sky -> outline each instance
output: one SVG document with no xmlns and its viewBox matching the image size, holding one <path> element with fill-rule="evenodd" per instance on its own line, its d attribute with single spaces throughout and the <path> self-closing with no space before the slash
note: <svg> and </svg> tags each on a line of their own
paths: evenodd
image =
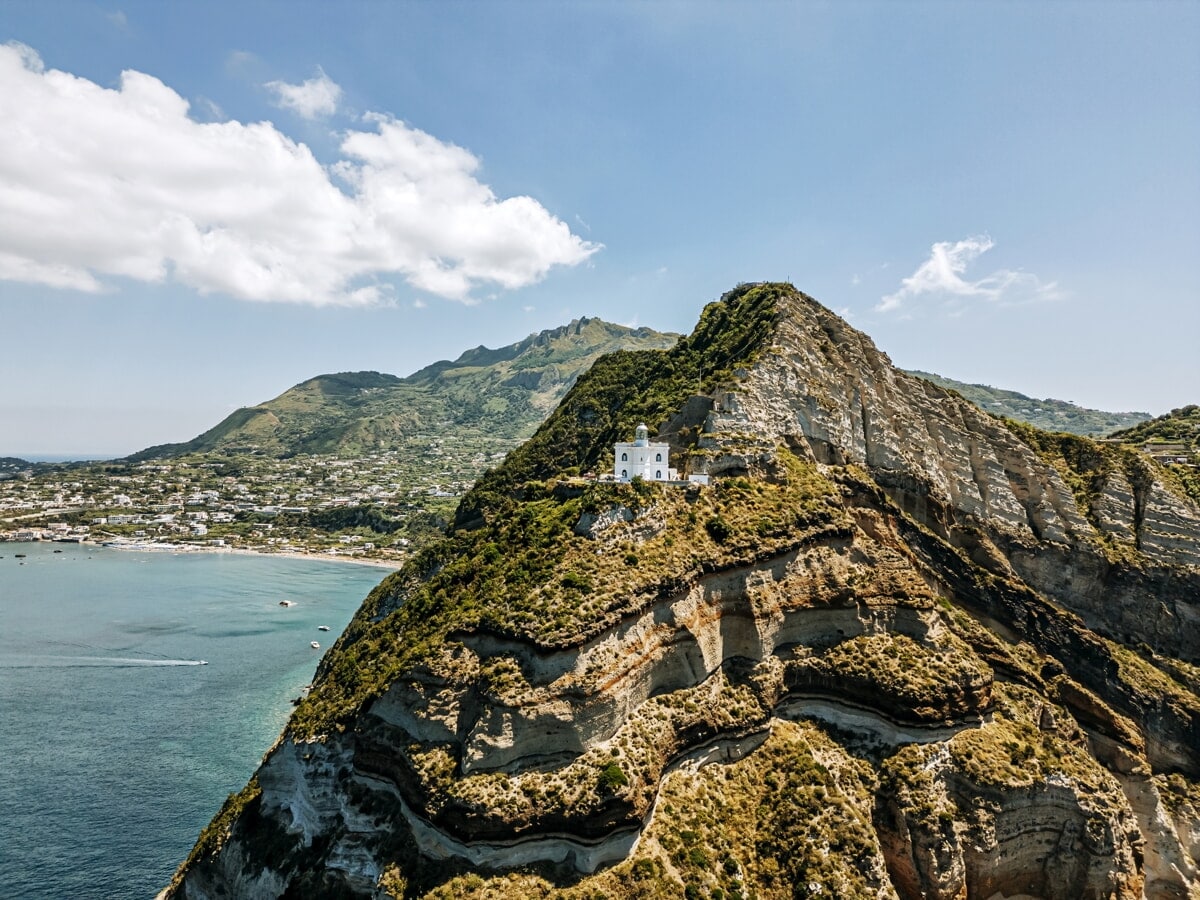
<svg viewBox="0 0 1200 900">
<path fill-rule="evenodd" d="M 1107 410 L 1162 413 L 1200 398 L 1200 2 L 1182 2 L 622 2 L 76 2 L 0 2 L 0 455 L 106 457 L 195 436 L 238 407 L 264 402 L 314 374 L 367 369 L 403 375 L 476 345 L 501 346 L 583 315 L 688 333 L 704 305 L 742 281 L 788 280 L 869 334 L 897 365 Z"/>
</svg>

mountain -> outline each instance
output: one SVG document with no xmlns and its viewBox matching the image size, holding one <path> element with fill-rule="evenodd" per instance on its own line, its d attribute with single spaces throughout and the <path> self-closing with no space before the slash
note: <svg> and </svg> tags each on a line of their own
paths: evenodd
<svg viewBox="0 0 1200 900">
<path fill-rule="evenodd" d="M 371 371 L 322 375 L 300 383 L 269 402 L 237 410 L 214 427 L 188 442 L 150 447 L 129 457 L 132 462 L 204 452 L 251 453 L 282 457 L 303 453 L 357 455 L 383 447 L 401 450 L 414 431 L 454 431 L 459 437 L 481 435 L 510 444 L 531 434 L 583 371 L 601 355 L 620 349 L 669 348 L 679 336 L 641 328 L 630 328 L 586 317 L 495 350 L 481 346 L 463 353 L 457 360 L 437 362 L 405 378 Z"/>
<path fill-rule="evenodd" d="M 982 409 L 995 415 L 1023 421 L 1043 430 L 1065 432 L 1093 437 L 1104 436 L 1117 429 L 1128 428 L 1151 418 L 1147 412 L 1109 412 L 1081 407 L 1069 402 L 1052 399 L 1037 400 L 1020 393 L 979 384 L 969 384 L 919 370 L 907 370 L 909 374 L 928 380 L 939 386 L 956 392 Z"/>
<path fill-rule="evenodd" d="M 693 333 L 665 351 L 618 352 L 596 361 L 534 435 L 463 497 L 452 532 L 381 582 L 320 664 L 313 686 L 245 789 L 229 797 L 165 892 L 166 897 L 644 898 L 649 897 L 1195 898 L 1200 847 L 1200 512 L 1153 460 L 1130 448 L 997 420 L 945 389 L 897 370 L 867 337 L 788 284 L 749 284 L 706 307 Z M 682 474 L 709 483 L 587 480 L 570 473 L 609 469 L 615 440 L 628 440 L 645 421 Z"/>
</svg>

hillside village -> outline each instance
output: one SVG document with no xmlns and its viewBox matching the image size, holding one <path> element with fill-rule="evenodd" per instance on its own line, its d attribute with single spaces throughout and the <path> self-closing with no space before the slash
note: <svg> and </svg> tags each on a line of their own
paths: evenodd
<svg viewBox="0 0 1200 900">
<path fill-rule="evenodd" d="M 116 546 L 283 552 L 397 562 L 444 526 L 458 498 L 486 468 L 503 458 L 505 450 L 451 435 L 427 436 L 418 455 L 384 451 L 353 458 L 313 455 L 282 460 L 247 456 L 197 455 L 177 459 L 27 467 L 0 481 L 0 541 L 49 540 L 106 543 Z"/>
<path fill-rule="evenodd" d="M 89 542 L 130 549 L 237 549 L 401 562 L 413 550 L 444 528 L 458 500 L 487 466 L 498 464 L 506 452 L 451 435 L 435 438 L 429 435 L 416 467 L 399 451 L 385 451 L 361 457 L 304 456 L 287 459 L 203 455 L 174 459 L 76 465 L 41 474 L 32 466 L 0 480 L 0 541 Z M 633 442 L 616 444 L 612 479 L 627 482 L 635 477 L 665 482 L 676 478 L 675 468 L 664 469 L 670 445 L 648 441 L 647 426 L 641 425 Z M 635 471 L 619 456 L 640 452 L 644 457 Z M 692 475 L 689 480 L 706 484 L 706 476 Z M 650 455 L 658 456 L 656 474 Z"/>
</svg>

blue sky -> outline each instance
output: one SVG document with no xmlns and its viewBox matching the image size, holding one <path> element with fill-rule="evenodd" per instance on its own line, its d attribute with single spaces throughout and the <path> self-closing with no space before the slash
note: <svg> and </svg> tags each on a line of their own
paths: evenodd
<svg viewBox="0 0 1200 900">
<path fill-rule="evenodd" d="M 705 303 L 741 281 L 788 279 L 862 329 L 899 365 L 1112 410 L 1165 411 L 1200 397 L 1200 3 L 674 3 L 668 2 L 0 3 L 0 454 L 117 454 L 194 436 L 237 407 L 262 401 L 319 372 L 372 369 L 403 375 L 477 345 L 499 346 L 581 315 L 687 332 Z"/>
</svg>

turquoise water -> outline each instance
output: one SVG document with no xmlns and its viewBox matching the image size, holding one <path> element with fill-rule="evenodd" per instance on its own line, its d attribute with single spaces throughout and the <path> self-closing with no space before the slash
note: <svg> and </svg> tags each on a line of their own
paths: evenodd
<svg viewBox="0 0 1200 900">
<path fill-rule="evenodd" d="M 3 898 L 150 898 L 163 886 L 226 796 L 242 787 L 281 730 L 295 698 L 312 677 L 320 655 L 334 641 L 366 594 L 386 573 L 378 568 L 303 560 L 197 553 L 130 552 L 67 544 L 0 544 L 0 885 Z"/>
</svg>

